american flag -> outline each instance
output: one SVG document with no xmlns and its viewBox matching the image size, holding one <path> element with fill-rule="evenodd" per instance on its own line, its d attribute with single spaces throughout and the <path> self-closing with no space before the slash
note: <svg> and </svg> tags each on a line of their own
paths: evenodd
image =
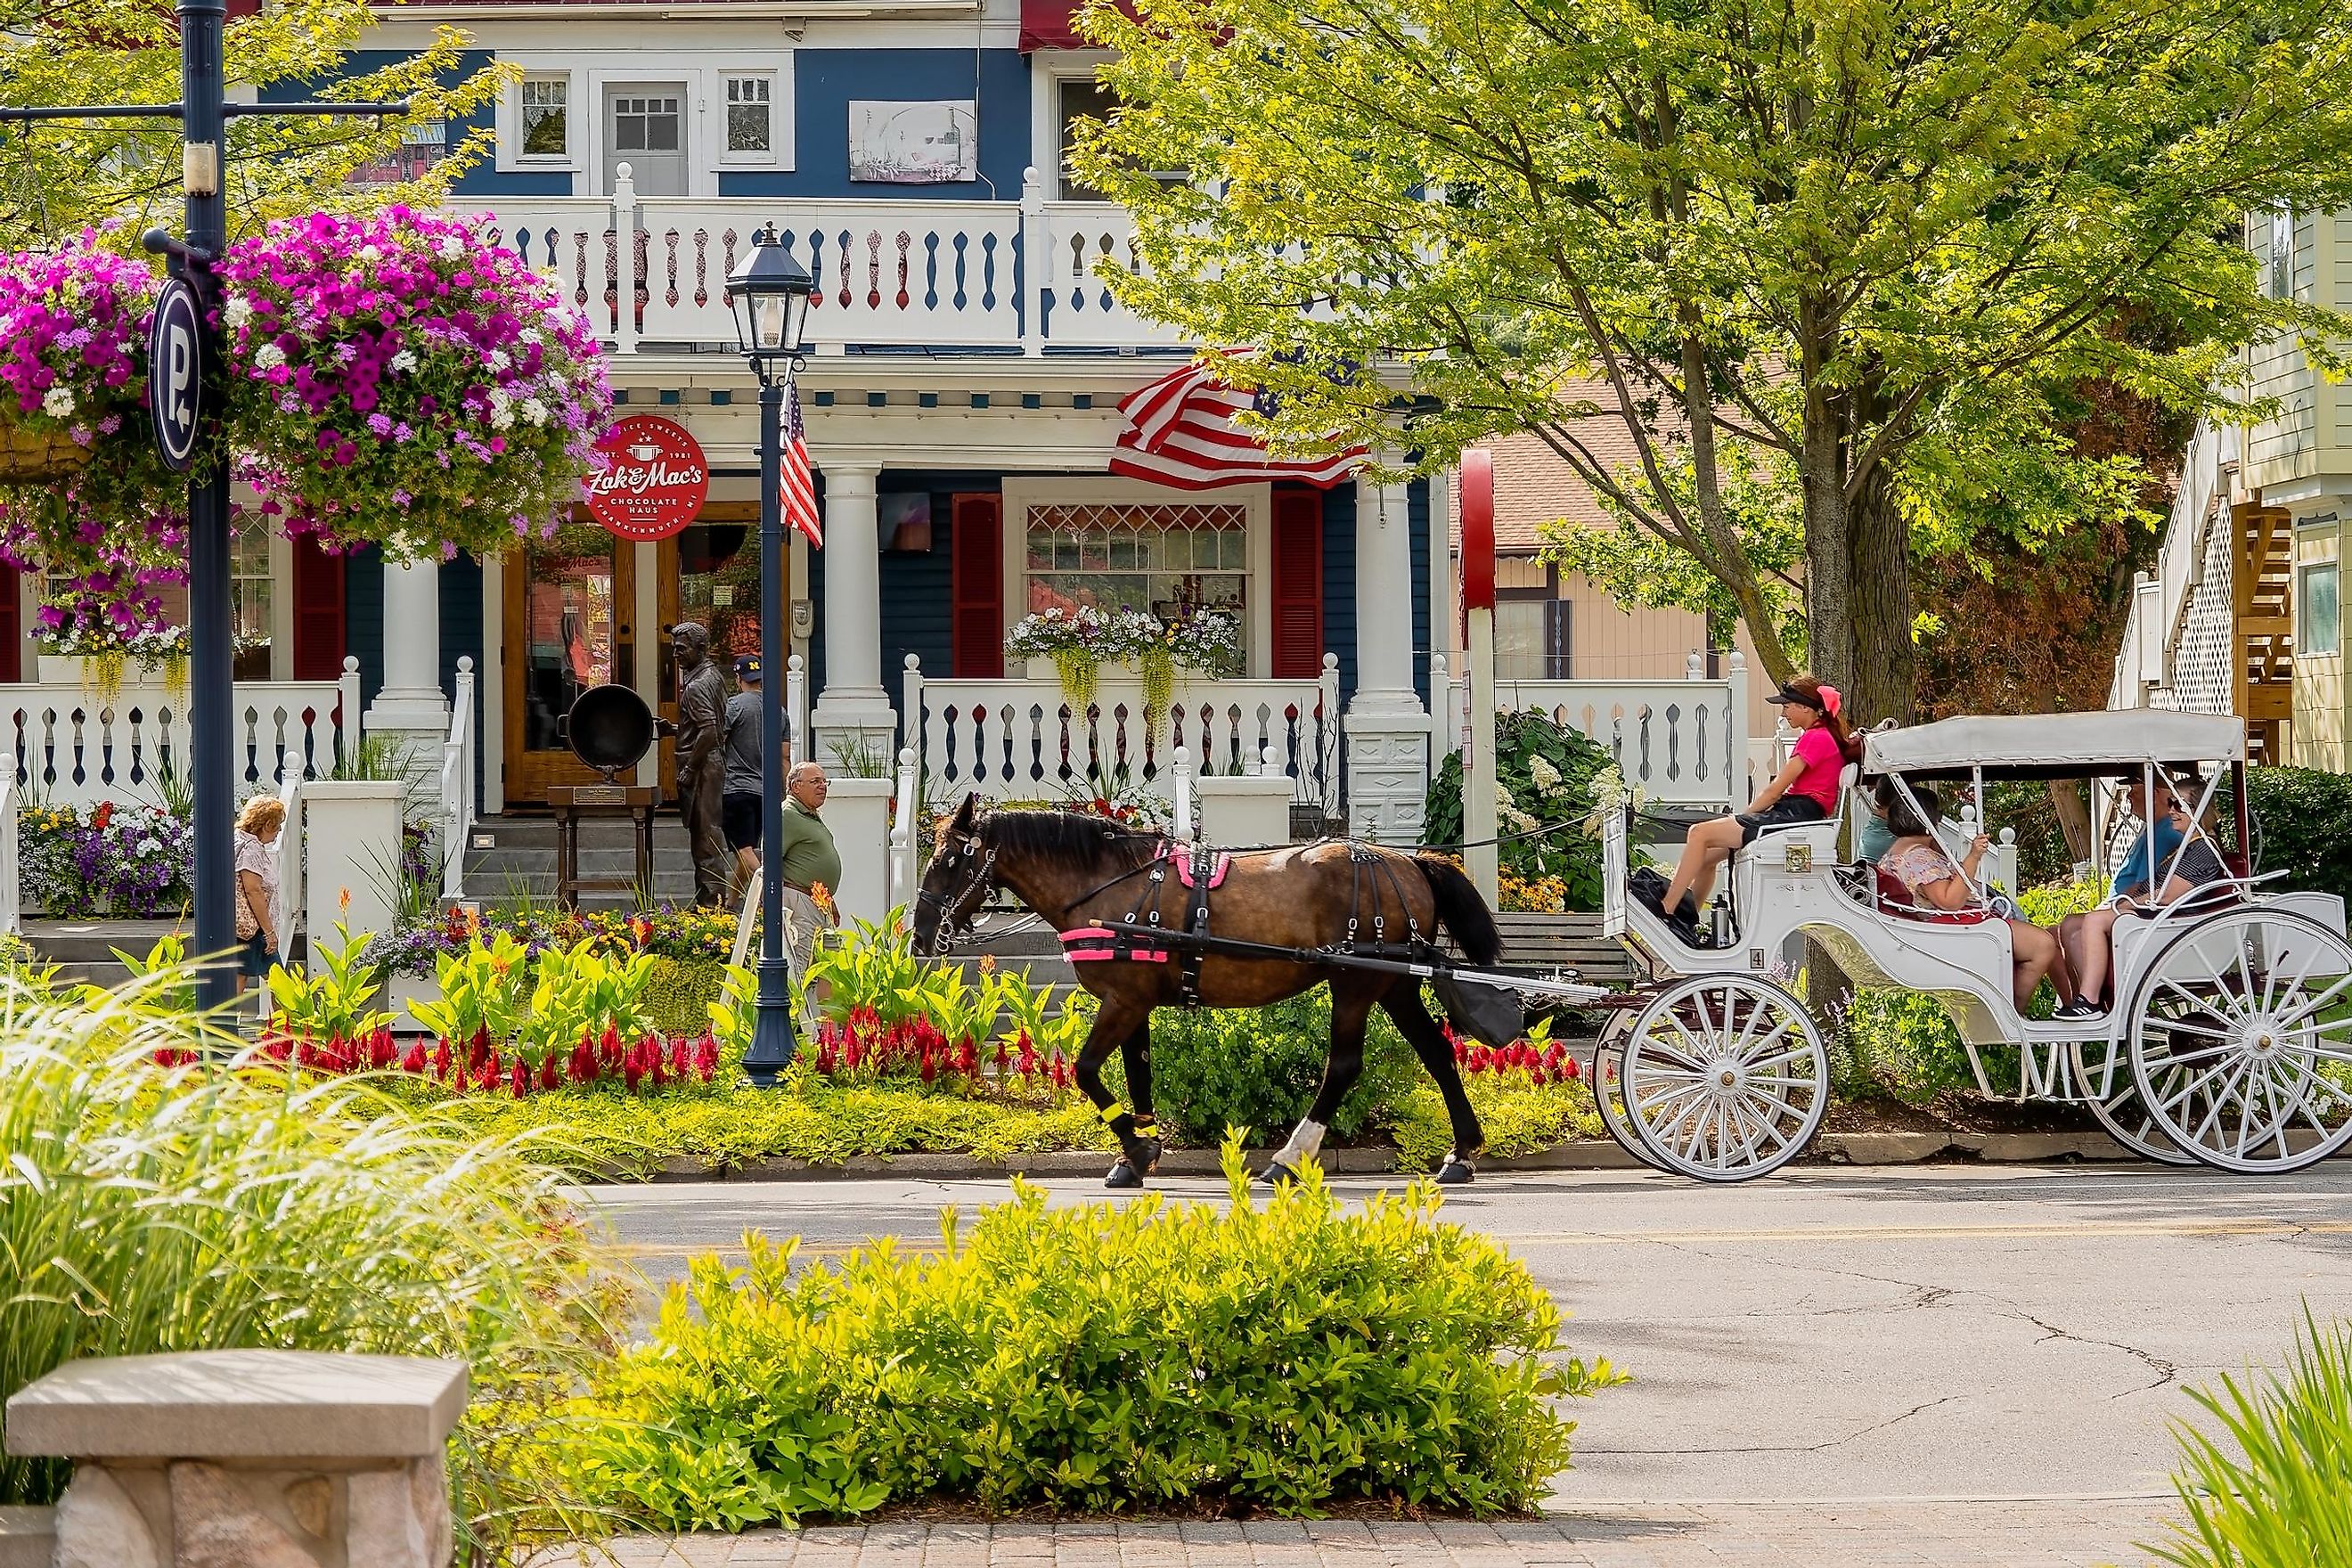
<svg viewBox="0 0 2352 1568">
<path fill-rule="evenodd" d="M 1206 489 L 1247 482 L 1292 479 L 1328 489 L 1346 479 L 1363 455 L 1361 447 L 1311 459 L 1277 459 L 1257 439 L 1233 423 L 1235 414 L 1264 411 L 1256 395 L 1222 385 L 1206 366 L 1189 364 L 1150 383 L 1120 401 L 1129 426 L 1118 435 L 1111 472 L 1183 489 Z"/>
<path fill-rule="evenodd" d="M 783 433 L 784 447 L 782 475 L 782 499 L 786 521 L 806 537 L 814 549 L 823 547 L 819 513 L 796 385 L 788 389 Z"/>
</svg>

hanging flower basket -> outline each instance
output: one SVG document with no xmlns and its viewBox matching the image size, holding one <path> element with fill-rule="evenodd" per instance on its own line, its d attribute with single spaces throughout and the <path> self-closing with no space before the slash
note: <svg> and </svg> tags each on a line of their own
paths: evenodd
<svg viewBox="0 0 2352 1568">
<path fill-rule="evenodd" d="M 612 405 L 598 343 L 586 320 L 515 253 L 488 241 L 477 221 L 393 208 L 362 217 L 330 215 L 272 223 L 265 233 L 234 246 L 223 260 L 228 421 L 240 470 L 292 532 L 314 532 L 337 548 L 373 542 L 396 560 L 442 555 L 451 547 L 494 553 L 520 538 L 551 532 L 583 497 Z"/>
<path fill-rule="evenodd" d="M 157 589 L 184 576 L 184 479 L 165 467 L 149 437 L 145 409 L 147 331 L 160 279 L 147 265 L 101 249 L 98 232 L 87 230 L 55 250 L 0 255 L 0 560 L 20 571 L 40 573 L 50 585 L 42 625 L 106 625 L 123 636 L 156 625 L 162 613 Z"/>
</svg>

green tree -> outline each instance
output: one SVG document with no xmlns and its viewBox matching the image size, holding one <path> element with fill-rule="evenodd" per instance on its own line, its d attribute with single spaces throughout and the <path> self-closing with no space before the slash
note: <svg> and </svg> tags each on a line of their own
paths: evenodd
<svg viewBox="0 0 2352 1568">
<path fill-rule="evenodd" d="M 1138 271 L 1108 275 L 1129 305 L 1209 344 L 1252 347 L 1224 357 L 1232 378 L 1278 395 L 1261 428 L 1287 451 L 1369 440 L 1429 468 L 1496 431 L 1532 430 L 1635 526 L 1718 580 L 1776 677 L 1788 674 L 1768 581 L 1724 496 L 1727 452 L 1742 444 L 1786 462 L 1798 486 L 1807 656 L 1869 718 L 1912 710 L 1912 550 L 1960 548 L 1990 514 L 2012 538 L 2058 531 L 2095 505 L 2126 506 L 2133 486 L 2063 437 L 2051 404 L 2064 389 L 2100 379 L 2185 409 L 2227 397 L 2231 349 L 2284 330 L 2321 340 L 2352 322 L 2269 294 L 2237 237 L 2242 214 L 2274 204 L 2333 207 L 2352 195 L 2352 35 L 2335 0 L 1134 0 L 1135 17 L 1094 0 L 1082 25 L 1120 54 L 1101 74 L 1125 107 L 1079 133 L 1076 170 L 1136 213 Z M 1622 420 L 1634 442 L 1630 469 L 1602 462 L 1579 426 L 1598 416 Z M 2166 348 L 2105 329 L 2126 315 L 2164 323 Z"/>
<path fill-rule="evenodd" d="M 491 101 L 503 78 L 499 68 L 465 69 L 465 35 L 443 26 L 430 47 L 375 70 L 350 72 L 347 61 L 378 20 L 367 0 L 270 0 L 258 13 L 229 23 L 224 42 L 227 83 L 263 96 L 410 100 L 410 113 L 387 120 L 245 117 L 229 122 L 225 174 L 233 237 L 278 216 L 373 207 L 390 202 L 436 205 L 453 179 L 488 149 L 488 132 L 464 133 L 458 122 Z M 85 226 L 117 220 L 131 236 L 152 222 L 176 227 L 181 209 L 181 134 L 175 120 L 47 122 L 28 133 L 11 129 L 0 147 L 0 247 L 28 247 Z M 0 104 L 19 107 L 173 102 L 180 97 L 178 32 L 170 0 L 0 0 Z M 397 149 L 408 127 L 446 121 L 453 141 L 446 156 L 422 179 L 397 185 L 349 186 L 352 173 Z"/>
</svg>

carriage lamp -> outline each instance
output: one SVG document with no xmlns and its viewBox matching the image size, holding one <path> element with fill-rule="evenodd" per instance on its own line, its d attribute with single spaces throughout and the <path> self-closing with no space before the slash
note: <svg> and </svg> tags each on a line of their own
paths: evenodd
<svg viewBox="0 0 2352 1568">
<path fill-rule="evenodd" d="M 750 251 L 727 280 L 729 304 L 737 328 L 739 347 L 763 387 L 779 384 L 797 368 L 804 354 L 807 317 L 814 291 L 814 280 L 786 248 L 771 222 L 751 237 Z"/>
<path fill-rule="evenodd" d="M 809 273 L 790 255 L 770 223 L 752 237 L 751 251 L 728 279 L 730 306 L 737 325 L 740 347 L 760 385 L 760 544 L 761 698 L 761 943 L 756 968 L 756 1022 L 744 1068 L 756 1085 L 772 1086 L 794 1055 L 782 928 L 782 882 L 780 859 L 785 784 L 783 693 L 785 663 L 782 470 L 783 460 L 782 416 L 786 393 L 803 359 L 805 328 L 815 283 Z"/>
</svg>

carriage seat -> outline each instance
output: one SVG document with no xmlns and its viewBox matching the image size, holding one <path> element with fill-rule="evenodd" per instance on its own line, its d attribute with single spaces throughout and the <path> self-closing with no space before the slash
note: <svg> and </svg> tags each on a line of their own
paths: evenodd
<svg viewBox="0 0 2352 1568">
<path fill-rule="evenodd" d="M 1738 853 L 1739 858 L 1754 858 L 1768 865 L 1783 858 L 1790 845 L 1810 847 L 1814 865 L 1826 868 L 1836 864 L 1838 846 L 1852 794 L 1859 778 L 1859 765 L 1848 763 L 1841 772 L 1835 809 L 1823 819 L 1768 828 Z"/>
<path fill-rule="evenodd" d="M 1948 910 L 1916 901 L 1912 890 L 1889 870 L 1874 866 L 1874 906 L 1881 914 L 1923 923 L 1945 925 L 1975 925 L 1994 918 L 1991 910 L 1981 907 Z"/>
</svg>

